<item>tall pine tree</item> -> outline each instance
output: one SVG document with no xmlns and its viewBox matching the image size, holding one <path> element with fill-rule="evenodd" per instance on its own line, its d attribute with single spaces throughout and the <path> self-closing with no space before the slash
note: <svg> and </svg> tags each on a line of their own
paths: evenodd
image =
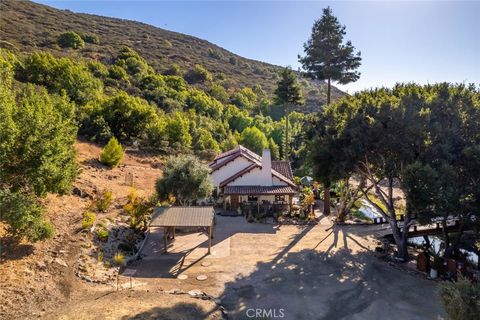
<svg viewBox="0 0 480 320">
<path fill-rule="evenodd" d="M 299 60 L 308 77 L 322 81 L 327 81 L 327 104 L 331 103 L 331 82 L 335 81 L 341 84 L 345 84 L 357 81 L 361 75 L 357 70 L 361 64 L 361 59 L 360 52 L 354 53 L 355 49 L 350 40 L 344 43 L 345 28 L 334 15 L 330 7 L 323 9 L 323 14 L 321 18 L 315 21 L 310 39 L 304 45 L 304 50 L 305 56 L 299 56 Z M 324 215 L 330 215 L 330 181 L 323 181 L 325 189 L 324 198 Z"/>
<path fill-rule="evenodd" d="M 276 99 L 276 103 L 283 106 L 285 111 L 286 124 L 285 131 L 285 143 L 283 155 L 283 158 L 287 160 L 289 159 L 289 137 L 288 133 L 289 129 L 289 117 L 290 109 L 294 106 L 301 105 L 304 103 L 301 86 L 297 79 L 297 75 L 288 67 L 283 69 L 280 75 L 281 77 L 278 83 L 275 91 Z"/>
</svg>

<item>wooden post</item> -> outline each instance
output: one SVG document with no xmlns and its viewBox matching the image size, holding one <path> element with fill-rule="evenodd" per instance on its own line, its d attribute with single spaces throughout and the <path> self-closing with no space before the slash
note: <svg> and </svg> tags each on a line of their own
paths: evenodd
<svg viewBox="0 0 480 320">
<path fill-rule="evenodd" d="M 209 239 L 208 250 L 208 254 L 212 253 L 211 252 L 211 247 L 212 231 L 212 224 L 209 228 Z"/>
<path fill-rule="evenodd" d="M 164 227 L 164 253 L 167 253 L 167 232 L 168 228 L 166 227 Z"/>
<path fill-rule="evenodd" d="M 293 198 L 291 194 L 289 196 L 289 210 L 291 214 L 292 211 L 292 206 Z"/>
<path fill-rule="evenodd" d="M 176 228 L 174 225 L 173 230 L 173 239 L 175 239 L 175 235 L 176 233 L 175 232 Z"/>
</svg>

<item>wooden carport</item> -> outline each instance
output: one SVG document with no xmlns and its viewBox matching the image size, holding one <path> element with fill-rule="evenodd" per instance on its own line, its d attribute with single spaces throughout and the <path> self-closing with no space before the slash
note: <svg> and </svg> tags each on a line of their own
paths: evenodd
<svg viewBox="0 0 480 320">
<path fill-rule="evenodd" d="M 215 221 L 215 212 L 213 207 L 195 207 L 160 207 L 155 209 L 153 215 L 150 225 L 152 227 L 164 227 L 164 246 L 165 244 L 164 252 L 167 253 L 168 238 L 169 234 L 174 240 L 175 236 L 175 231 L 176 227 L 205 227 L 209 231 L 207 232 L 209 241 L 208 246 L 208 252 L 210 255 L 211 245 L 211 240 L 213 237 L 213 228 Z"/>
</svg>

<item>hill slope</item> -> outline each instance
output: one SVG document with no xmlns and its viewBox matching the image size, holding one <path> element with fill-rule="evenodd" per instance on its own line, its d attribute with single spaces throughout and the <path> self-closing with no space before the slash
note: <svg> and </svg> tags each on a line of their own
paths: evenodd
<svg viewBox="0 0 480 320">
<path fill-rule="evenodd" d="M 142 23 L 126 20 L 86 14 L 74 13 L 68 10 L 60 10 L 28 1 L 0 0 L 0 46 L 22 52 L 30 52 L 36 50 L 47 50 L 56 55 L 78 55 L 107 62 L 116 54 L 121 46 L 126 45 L 135 49 L 159 72 L 163 71 L 175 63 L 185 70 L 192 68 L 196 64 L 204 65 L 225 87 L 238 88 L 259 84 L 268 94 L 272 94 L 276 84 L 278 71 L 281 67 L 241 57 L 209 42 L 198 38 L 158 28 Z M 97 35 L 100 39 L 100 44 L 88 44 L 80 50 L 61 49 L 56 43 L 58 35 L 66 31 L 74 31 L 78 33 Z M 307 102 L 301 111 L 308 112 L 317 110 L 326 100 L 326 88 L 325 83 L 302 79 Z M 339 90 L 333 87 L 332 94 L 333 100 L 345 94 Z"/>
</svg>

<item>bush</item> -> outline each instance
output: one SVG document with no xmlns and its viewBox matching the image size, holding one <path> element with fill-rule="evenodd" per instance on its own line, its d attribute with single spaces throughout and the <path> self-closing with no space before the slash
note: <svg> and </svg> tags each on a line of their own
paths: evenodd
<svg viewBox="0 0 480 320">
<path fill-rule="evenodd" d="M 109 141 L 108 143 L 103 150 L 101 154 L 99 159 L 101 163 L 111 167 L 114 167 L 118 165 L 123 158 L 124 151 L 121 145 L 115 137 L 112 137 Z"/>
<path fill-rule="evenodd" d="M 195 65 L 194 69 L 188 71 L 185 76 L 185 80 L 191 84 L 204 82 L 208 81 L 212 81 L 212 76 L 209 71 L 200 65 L 196 64 L 198 65 Z"/>
<path fill-rule="evenodd" d="M 111 204 L 113 200 L 113 196 L 112 191 L 108 190 L 106 190 L 98 194 L 95 200 L 95 205 L 98 211 L 103 212 L 107 211 L 108 208 Z"/>
<path fill-rule="evenodd" d="M 148 223 L 148 218 L 151 211 L 152 206 L 150 202 L 141 197 L 138 197 L 136 190 L 132 188 L 132 190 L 128 196 L 128 203 L 124 207 L 125 212 L 131 217 L 129 223 L 131 228 L 141 230 L 146 230 Z"/>
<path fill-rule="evenodd" d="M 98 36 L 94 34 L 84 34 L 86 35 L 82 35 L 81 37 L 86 43 L 97 44 L 97 45 L 100 44 L 100 40 Z"/>
<path fill-rule="evenodd" d="M 82 220 L 82 228 L 84 229 L 88 229 L 92 227 L 96 219 L 96 214 L 88 210 L 84 213 L 84 216 Z"/>
<path fill-rule="evenodd" d="M 26 195 L 18 193 L 14 193 L 7 190 L 0 190 L 0 221 L 6 222 L 8 225 L 6 232 L 14 239 L 19 241 L 24 237 L 33 242 L 43 240 L 52 237 L 54 232 L 54 229 L 52 225 L 44 219 L 43 209 L 38 203 L 36 199 L 33 195 Z"/>
<path fill-rule="evenodd" d="M 179 65 L 174 63 L 174 64 L 171 65 L 170 68 L 169 68 L 162 73 L 165 75 L 176 76 L 180 76 L 182 75 L 182 71 L 180 66 Z"/>
<path fill-rule="evenodd" d="M 118 266 L 120 266 L 124 265 L 125 261 L 125 256 L 122 252 L 118 252 L 114 255 L 113 260 L 114 264 Z"/>
<path fill-rule="evenodd" d="M 467 279 L 462 278 L 455 282 L 444 282 L 440 285 L 439 296 L 449 318 L 453 320 L 471 320 L 478 319 L 478 315 L 480 314 L 480 284 L 471 282 Z"/>
<path fill-rule="evenodd" d="M 57 42 L 61 47 L 65 48 L 69 48 L 78 49 L 84 47 L 85 43 L 81 36 L 73 31 L 63 33 L 58 37 Z"/>
<path fill-rule="evenodd" d="M 96 232 L 98 237 L 102 240 L 106 240 L 107 239 L 109 235 L 109 231 L 104 227 L 99 227 Z"/>
</svg>

